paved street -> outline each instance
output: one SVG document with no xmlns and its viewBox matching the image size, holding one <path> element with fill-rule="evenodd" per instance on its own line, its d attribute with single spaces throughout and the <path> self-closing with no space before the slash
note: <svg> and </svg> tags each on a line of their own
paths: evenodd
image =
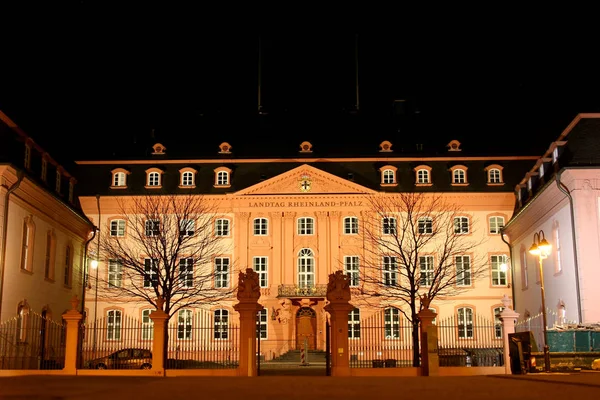
<svg viewBox="0 0 600 400">
<path fill-rule="evenodd" d="M 342 400 L 361 399 L 394 399 L 418 396 L 422 399 L 448 400 L 455 399 L 467 400 L 524 399 L 600 399 L 600 373 L 590 372 L 571 374 L 531 374 L 523 376 L 504 375 L 467 377 L 379 377 L 375 378 L 359 377 L 347 377 L 270 376 L 253 378 L 209 377 L 176 377 L 164 378 L 142 377 L 65 377 L 37 376 L 0 378 L 0 400 L 57 400 L 94 399 L 111 400 L 149 400 L 153 399 L 170 400 L 187 400 L 196 398 L 210 400 L 242 399 L 247 400 L 260 399 L 275 400 L 338 399 Z"/>
</svg>

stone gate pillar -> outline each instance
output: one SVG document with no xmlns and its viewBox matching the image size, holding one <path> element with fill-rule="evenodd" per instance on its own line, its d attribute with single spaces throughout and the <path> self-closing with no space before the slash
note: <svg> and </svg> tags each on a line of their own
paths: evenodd
<svg viewBox="0 0 600 400">
<path fill-rule="evenodd" d="M 259 275 L 251 268 L 247 268 L 245 273 L 240 271 L 239 275 L 237 295 L 238 303 L 232 307 L 240 314 L 240 351 L 239 358 L 238 375 L 243 376 L 256 376 L 257 372 L 256 367 L 257 362 L 256 357 L 256 320 L 258 311 L 262 310 L 263 306 L 257 302 L 260 297 Z"/>
<path fill-rule="evenodd" d="M 330 325 L 331 333 L 330 337 L 331 343 L 331 372 L 332 376 L 350 376 L 348 344 L 348 315 L 355 307 L 349 303 L 351 296 L 349 282 L 349 277 L 343 271 L 339 270 L 334 273 L 330 274 L 327 290 L 327 299 L 330 303 L 324 308 L 330 315 Z"/>
<path fill-rule="evenodd" d="M 66 332 L 65 357 L 63 371 L 64 373 L 69 374 L 76 375 L 77 371 L 77 358 L 79 334 L 79 323 L 83 316 L 77 309 L 79 301 L 75 294 L 70 301 L 72 309 L 62 314 L 62 316 L 66 323 Z"/>
<path fill-rule="evenodd" d="M 157 306 L 156 310 L 150 313 L 149 317 L 153 322 L 153 337 L 152 360 L 152 371 L 157 375 L 165 375 L 165 366 L 164 353 L 166 339 L 165 334 L 165 326 L 168 316 L 163 310 L 164 299 L 157 297 L 156 302 Z"/>
<path fill-rule="evenodd" d="M 439 370 L 438 334 L 437 327 L 433 322 L 437 315 L 435 311 L 429 309 L 430 300 L 427 295 L 420 296 L 422 310 L 418 314 L 418 318 L 420 322 L 421 365 L 421 376 L 439 376 Z"/>
<path fill-rule="evenodd" d="M 520 314 L 516 312 L 510 307 L 511 301 L 505 293 L 502 300 L 504 307 L 503 311 L 500 313 L 499 317 L 502 321 L 503 337 L 503 358 L 505 369 L 505 374 L 511 374 L 510 345 L 509 337 L 508 335 L 515 332 L 515 322 L 518 318 Z"/>
</svg>

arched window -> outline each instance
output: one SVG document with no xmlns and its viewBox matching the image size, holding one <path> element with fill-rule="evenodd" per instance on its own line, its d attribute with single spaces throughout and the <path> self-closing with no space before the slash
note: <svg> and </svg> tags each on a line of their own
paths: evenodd
<svg viewBox="0 0 600 400">
<path fill-rule="evenodd" d="M 305 249 L 301 249 L 298 255 L 298 286 L 301 288 L 307 288 L 314 287 L 315 281 L 315 266 L 314 255 L 311 249 L 303 248 Z"/>
<path fill-rule="evenodd" d="M 181 176 L 181 185 L 184 186 L 192 186 L 194 183 L 194 176 L 192 172 L 190 171 L 185 171 L 187 172 L 183 172 Z"/>
<path fill-rule="evenodd" d="M 484 169 L 487 173 L 487 184 L 490 185 L 499 185 L 503 184 L 503 178 L 502 173 L 503 167 L 499 165 L 495 164 L 489 166 Z"/>
<path fill-rule="evenodd" d="M 157 172 L 150 172 L 148 175 L 148 183 L 147 181 L 148 186 L 160 186 L 160 174 Z"/>
<path fill-rule="evenodd" d="M 397 167 L 391 165 L 382 166 L 379 170 L 381 174 L 381 186 L 397 186 L 397 179 L 396 175 L 397 171 Z"/>
<path fill-rule="evenodd" d="M 33 257 L 34 247 L 35 225 L 31 216 L 24 218 L 23 225 L 23 231 L 21 253 L 21 269 L 31 272 L 33 272 Z"/>
<path fill-rule="evenodd" d="M 17 309 L 17 328 L 16 337 L 19 342 L 26 342 L 28 334 L 29 316 L 30 308 L 26 301 L 22 301 L 19 305 Z"/>
<path fill-rule="evenodd" d="M 431 185 L 431 172 L 432 168 L 426 165 L 420 165 L 422 166 L 417 166 L 414 170 L 416 174 L 416 184 L 419 185 L 424 185 L 428 186 Z"/>
<path fill-rule="evenodd" d="M 223 167 L 219 167 L 214 170 L 215 174 L 215 187 L 229 187 L 231 183 L 231 178 L 230 180 L 232 170 L 226 167 L 222 166 Z"/>
<path fill-rule="evenodd" d="M 360 311 L 358 308 L 354 308 L 353 310 L 349 312 L 348 317 L 348 339 L 360 339 Z"/>
<path fill-rule="evenodd" d="M 218 309 L 214 311 L 214 339 L 229 339 L 228 331 L 229 315 L 228 310 L 222 309 Z"/>
<path fill-rule="evenodd" d="M 462 307 L 457 309 L 458 329 L 458 337 L 462 339 L 468 339 L 473 338 L 473 309 L 468 307 Z"/>
<path fill-rule="evenodd" d="M 400 314 L 398 309 L 391 307 L 384 309 L 384 334 L 385 339 L 396 339 L 400 338 Z"/>
<path fill-rule="evenodd" d="M 119 187 L 126 186 L 126 174 L 123 172 L 118 172 L 113 175 L 113 186 L 115 187 Z"/>
<path fill-rule="evenodd" d="M 56 237 L 53 231 L 49 230 L 47 233 L 46 244 L 45 264 L 44 273 L 45 279 L 54 280 L 55 265 L 56 243 Z"/>
</svg>

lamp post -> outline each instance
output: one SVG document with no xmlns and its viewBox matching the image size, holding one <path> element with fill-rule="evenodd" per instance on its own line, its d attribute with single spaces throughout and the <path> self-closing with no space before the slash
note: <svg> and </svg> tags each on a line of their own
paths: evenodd
<svg viewBox="0 0 600 400">
<path fill-rule="evenodd" d="M 544 275 L 543 272 L 543 259 L 547 258 L 550 252 L 552 247 L 545 237 L 543 230 L 535 233 L 533 239 L 533 243 L 529 250 L 530 253 L 539 257 L 539 269 L 541 293 L 541 300 L 543 323 L 544 346 L 543 350 L 544 354 L 544 364 L 545 372 L 550 372 L 550 358 L 547 333 L 547 324 L 545 300 Z"/>
</svg>

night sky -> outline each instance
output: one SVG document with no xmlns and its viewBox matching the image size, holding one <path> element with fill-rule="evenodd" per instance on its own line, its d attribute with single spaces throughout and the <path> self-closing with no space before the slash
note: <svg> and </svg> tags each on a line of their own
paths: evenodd
<svg viewBox="0 0 600 400">
<path fill-rule="evenodd" d="M 300 140 L 349 141 L 348 132 L 336 128 L 336 120 L 352 113 L 356 103 L 356 69 L 358 64 L 359 114 L 365 119 L 365 133 L 378 142 L 393 139 L 399 130 L 387 121 L 393 118 L 393 100 L 407 100 L 406 112 L 423 122 L 417 140 L 435 142 L 442 147 L 454 138 L 479 149 L 507 147 L 538 156 L 579 112 L 600 112 L 600 66 L 596 56 L 574 32 L 571 37 L 549 27 L 524 31 L 525 22 L 490 26 L 484 20 L 476 27 L 461 26 L 422 28 L 391 33 L 359 33 L 349 30 L 324 33 L 308 28 L 290 33 L 256 33 L 256 29 L 238 32 L 231 29 L 203 29 L 212 19 L 206 14 L 195 23 L 162 20 L 160 9 L 150 17 L 131 18 L 132 7 L 125 13 L 87 1 L 65 2 L 60 5 L 33 6 L 36 17 L 15 10 L 8 31 L 5 23 L 0 66 L 0 108 L 55 157 L 85 158 L 119 153 L 120 144 L 136 142 L 153 134 L 167 146 L 177 141 L 200 146 L 207 141 L 228 141 L 234 146 L 245 141 L 287 143 L 296 148 Z M 259 64 L 261 81 L 261 104 L 269 119 L 286 122 L 263 133 L 257 123 Z M 402 140 L 412 141 L 411 132 L 403 132 Z M 259 42 L 263 59 L 259 63 Z"/>
</svg>

